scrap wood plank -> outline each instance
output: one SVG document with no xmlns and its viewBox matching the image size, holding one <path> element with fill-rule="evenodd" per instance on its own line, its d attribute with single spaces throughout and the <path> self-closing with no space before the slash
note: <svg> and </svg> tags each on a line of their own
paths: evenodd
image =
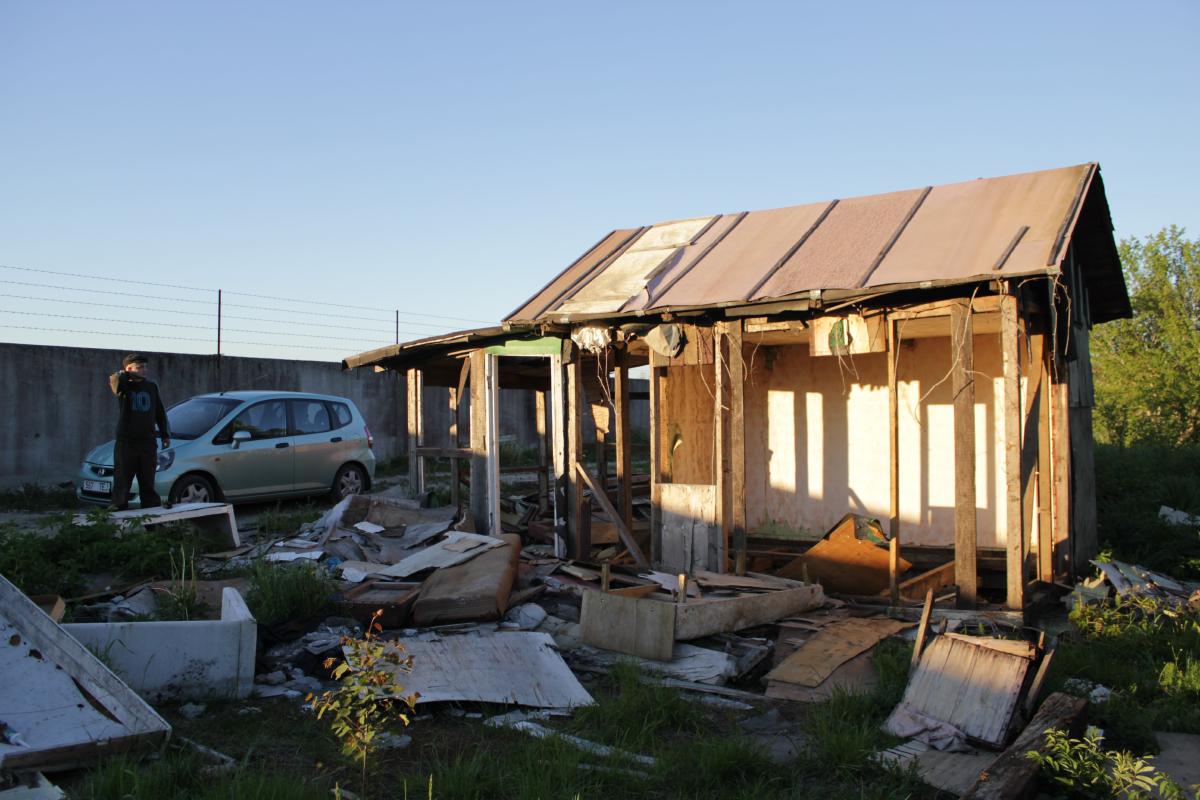
<svg viewBox="0 0 1200 800">
<path fill-rule="evenodd" d="M 583 593 L 581 617 L 581 636 L 584 643 L 596 647 L 664 662 L 671 660 L 675 641 L 675 610 L 674 603 L 593 591 Z"/>
<path fill-rule="evenodd" d="M 516 566 L 521 543 L 520 536 L 505 534 L 500 537 L 505 543 L 503 547 L 494 548 L 467 562 L 438 569 L 423 584 L 419 595 L 412 607 L 412 617 L 416 625 L 423 626 L 473 620 L 496 620 L 505 613 L 516 573 Z"/>
<path fill-rule="evenodd" d="M 1053 693 L 1046 700 L 1033 718 L 1012 743 L 979 777 L 975 784 L 962 794 L 963 800 L 1011 800 L 1032 795 L 1036 786 L 1039 770 L 1038 764 L 1026 755 L 1029 751 L 1045 749 L 1045 733 L 1052 728 L 1064 729 L 1072 736 L 1078 736 L 1082 728 L 1087 701 L 1061 693 Z"/>
<path fill-rule="evenodd" d="M 418 704 L 437 702 L 485 702 L 543 708 L 570 708 L 592 704 L 593 700 L 556 651 L 552 636 L 542 632 L 513 632 L 485 633 L 480 632 L 455 635 L 425 634 L 398 640 L 413 659 L 412 673 L 397 672 L 397 682 L 403 686 L 405 694 L 419 692 Z"/>
<path fill-rule="evenodd" d="M 443 541 L 429 546 L 397 563 L 376 572 L 375 574 L 391 577 L 407 577 L 427 569 L 451 566 L 471 559 L 488 549 L 503 546 L 504 542 L 497 538 L 467 532 L 451 531 Z M 479 545 L 465 551 L 457 551 L 453 548 L 461 546 L 459 542 L 479 542 Z"/>
<path fill-rule="evenodd" d="M 621 541 L 639 566 L 648 566 L 649 562 L 620 515 L 612 504 L 603 490 L 584 465 L 577 461 L 575 465 L 579 475 L 586 482 L 592 493 L 592 497 L 601 507 L 615 526 Z"/>
<path fill-rule="evenodd" d="M 849 618 L 837 624 L 824 627 L 807 640 L 800 648 L 766 675 L 768 680 L 791 683 L 812 688 L 821 684 L 841 665 L 873 648 L 880 640 L 912 626 L 913 624 L 885 618 Z"/>
<path fill-rule="evenodd" d="M 680 640 L 687 640 L 722 632 L 730 632 L 770 622 L 819 607 L 825 603 L 824 593 L 819 585 L 805 585 L 799 587 L 770 592 L 727 598 L 692 601 L 676 606 L 675 637 Z"/>
<path fill-rule="evenodd" d="M 951 561 L 904 581 L 898 586 L 900 595 L 904 598 L 917 599 L 923 597 L 926 592 L 931 589 L 935 591 L 954 585 L 955 563 Z"/>
<path fill-rule="evenodd" d="M 939 751 L 915 739 L 878 753 L 875 758 L 880 762 L 906 769 L 914 763 L 918 774 L 927 785 L 958 796 L 969 790 L 979 778 L 980 773 L 988 768 L 998 757 L 992 752 L 980 752 L 968 753 Z"/>
<path fill-rule="evenodd" d="M 1026 674 L 1033 659 L 977 641 L 983 637 L 968 637 L 949 634 L 938 637 L 928 645 L 906 688 L 903 699 L 889 719 L 888 725 L 909 711 L 950 724 L 975 740 L 994 746 L 1002 746 L 1017 705 Z"/>
<path fill-rule="evenodd" d="M 878 673 L 874 665 L 871 651 L 866 651 L 859 654 L 832 669 L 828 677 L 813 687 L 787 681 L 768 678 L 766 695 L 773 698 L 809 703 L 817 703 L 829 700 L 835 693 L 860 694 L 870 693 L 878 684 Z"/>
<path fill-rule="evenodd" d="M 784 578 L 799 579 L 807 572 L 808 579 L 822 584 L 827 591 L 860 594 L 877 594 L 888 589 L 890 577 L 890 552 L 870 542 L 843 535 L 832 535 L 819 541 L 810 549 L 777 571 L 777 575 Z M 902 573 L 912 568 L 911 562 L 898 557 L 897 572 Z"/>
</svg>

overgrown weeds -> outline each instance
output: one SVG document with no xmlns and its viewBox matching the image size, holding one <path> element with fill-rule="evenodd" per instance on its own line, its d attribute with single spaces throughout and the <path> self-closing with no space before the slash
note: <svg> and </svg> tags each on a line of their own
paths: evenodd
<svg viewBox="0 0 1200 800">
<path fill-rule="evenodd" d="M 299 562 L 280 564 L 259 560 L 252 565 L 250 572 L 250 584 L 246 599 L 249 609 L 260 624 L 273 625 L 284 621 L 309 619 L 323 614 L 330 609 L 335 589 L 333 581 L 323 568 L 307 562 Z"/>
<path fill-rule="evenodd" d="M 1070 691 L 1079 684 L 1067 683 L 1070 678 L 1101 684 L 1114 691 L 1107 702 L 1092 705 L 1093 719 L 1107 730 L 1107 738 L 1115 746 L 1139 752 L 1156 752 L 1153 730 L 1200 733 L 1200 610 L 1165 606 L 1148 599 L 1127 599 L 1114 602 L 1076 606 L 1070 618 L 1075 629 L 1061 640 L 1052 667 L 1050 687 Z"/>
<path fill-rule="evenodd" d="M 1059 788 L 1068 792 L 1068 797 L 1089 800 L 1096 798 L 1121 798 L 1127 800 L 1156 797 L 1166 800 L 1175 800 L 1184 797 L 1181 788 L 1147 762 L 1127 751 L 1104 749 L 1099 729 L 1089 728 L 1083 739 L 1069 738 L 1066 732 L 1056 728 L 1047 731 L 1044 751 L 1028 751 L 1027 757 L 1037 762 L 1044 776 Z"/>
<path fill-rule="evenodd" d="M 701 729 L 705 718 L 696 705 L 682 698 L 678 692 L 645 675 L 632 660 L 615 664 L 607 677 L 606 683 L 611 692 L 602 702 L 576 710 L 572 726 L 575 733 L 624 749 L 638 751 L 647 749 L 661 736 L 668 733 L 697 734 Z"/>
<path fill-rule="evenodd" d="M 313 503 L 306 503 L 302 505 L 293 505 L 285 509 L 282 503 L 277 502 L 274 508 L 259 513 L 255 520 L 260 533 L 280 535 L 292 535 L 305 523 L 315 521 L 321 517 L 324 512 L 323 508 Z"/>
<path fill-rule="evenodd" d="M 50 532 L 22 531 L 13 526 L 0 527 L 0 572 L 27 594 L 58 594 L 69 597 L 86 589 L 88 575 L 112 573 L 129 580 L 170 575 L 172 553 L 184 546 L 202 550 L 221 546 L 224 540 L 218 533 L 207 534 L 186 523 L 159 525 L 150 530 L 136 524 L 124 529 L 117 526 L 105 511 L 95 510 L 87 514 L 87 524 L 76 524 L 70 514 L 54 515 L 48 521 Z"/>
<path fill-rule="evenodd" d="M 73 487 L 47 487 L 28 483 L 17 489 L 0 491 L 0 511 L 49 511 L 75 508 L 79 504 Z"/>
<path fill-rule="evenodd" d="M 139 763 L 128 757 L 117 757 L 91 773 L 71 795 L 85 800 L 215 800 L 229 798 L 252 800 L 315 800 L 328 797 L 328 789 L 322 781 L 308 782 L 294 776 L 245 767 L 227 775 L 213 775 L 206 771 L 204 762 L 198 757 L 186 754 L 171 754 L 161 759 L 148 763 Z"/>
</svg>

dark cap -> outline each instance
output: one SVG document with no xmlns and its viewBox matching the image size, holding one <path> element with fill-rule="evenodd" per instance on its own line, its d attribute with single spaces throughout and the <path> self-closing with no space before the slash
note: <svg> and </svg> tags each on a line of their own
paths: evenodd
<svg viewBox="0 0 1200 800">
<path fill-rule="evenodd" d="M 143 364 L 148 363 L 148 359 L 145 355 L 135 352 L 125 356 L 122 362 L 122 367 L 129 366 L 130 364 L 143 363 Z"/>
</svg>

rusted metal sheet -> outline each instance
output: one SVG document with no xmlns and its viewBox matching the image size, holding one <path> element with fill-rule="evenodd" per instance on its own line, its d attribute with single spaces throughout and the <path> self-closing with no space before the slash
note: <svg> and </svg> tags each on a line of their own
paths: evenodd
<svg viewBox="0 0 1200 800">
<path fill-rule="evenodd" d="M 609 315 L 615 317 L 653 310 L 755 303 L 798 296 L 816 289 L 844 296 L 885 287 L 941 286 L 1022 275 L 1056 273 L 1084 208 L 1108 212 L 1096 165 L 1091 163 L 1065 168 L 765 211 L 725 215 L 710 223 L 687 244 L 673 238 L 674 251 L 651 270 L 645 281 L 626 281 L 605 273 L 623 266 L 613 256 L 622 246 L 616 231 L 512 316 L 509 321 L 543 318 L 568 320 Z M 1090 249 L 1100 255 L 1089 265 L 1092 294 L 1110 294 L 1106 319 L 1129 314 L 1114 248 L 1108 241 Z M 1112 237 L 1104 225 L 1084 225 L 1077 234 L 1083 238 Z M 594 309 L 576 299 L 594 295 L 605 301 Z M 628 287 L 630 295 L 622 300 L 611 291 Z"/>
</svg>

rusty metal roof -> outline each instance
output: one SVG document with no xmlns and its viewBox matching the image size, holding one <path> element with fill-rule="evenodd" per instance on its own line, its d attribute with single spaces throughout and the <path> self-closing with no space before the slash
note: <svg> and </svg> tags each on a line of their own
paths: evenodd
<svg viewBox="0 0 1200 800">
<path fill-rule="evenodd" d="M 1070 167 L 764 211 L 746 212 L 612 231 L 507 318 L 506 322 L 622 317 L 670 309 L 762 303 L 820 291 L 835 291 L 842 295 L 1059 273 L 1070 242 L 1088 238 L 1078 250 L 1089 285 L 1094 322 L 1130 315 L 1098 164 L 1089 163 Z"/>
</svg>

